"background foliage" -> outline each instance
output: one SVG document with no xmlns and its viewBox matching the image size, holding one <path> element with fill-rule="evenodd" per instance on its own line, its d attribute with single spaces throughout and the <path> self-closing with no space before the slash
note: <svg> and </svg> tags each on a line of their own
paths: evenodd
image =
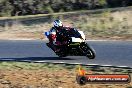
<svg viewBox="0 0 132 88">
<path fill-rule="evenodd" d="M 63 12 L 79 10 L 83 10 L 96 9 L 112 7 L 127 6 L 132 5 L 132 4 L 131 0 L 0 0 L 0 14 L 1 18 L 3 16 L 10 16 L 23 15 L 40 14 L 44 14 L 56 12 Z"/>
</svg>

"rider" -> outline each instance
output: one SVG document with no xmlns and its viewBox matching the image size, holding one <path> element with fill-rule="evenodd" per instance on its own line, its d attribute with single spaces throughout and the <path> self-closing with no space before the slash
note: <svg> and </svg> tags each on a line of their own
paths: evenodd
<svg viewBox="0 0 132 88">
<path fill-rule="evenodd" d="M 65 28 L 60 20 L 55 20 L 53 23 L 54 26 L 50 29 L 49 42 L 49 43 L 51 47 L 55 52 L 59 52 L 61 50 L 59 49 L 54 45 L 58 45 L 59 46 L 60 45 L 67 44 L 67 42 L 64 37 L 65 32 L 64 34 L 65 29 L 66 30 L 70 30 L 74 28 L 66 27 Z"/>
</svg>

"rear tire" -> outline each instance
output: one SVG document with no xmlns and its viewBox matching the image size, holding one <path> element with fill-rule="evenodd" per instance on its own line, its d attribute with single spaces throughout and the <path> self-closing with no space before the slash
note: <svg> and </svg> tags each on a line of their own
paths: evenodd
<svg viewBox="0 0 132 88">
<path fill-rule="evenodd" d="M 65 52 L 61 50 L 60 52 L 56 52 L 56 56 L 57 55 L 62 58 L 62 57 L 66 57 L 66 53 Z"/>
</svg>

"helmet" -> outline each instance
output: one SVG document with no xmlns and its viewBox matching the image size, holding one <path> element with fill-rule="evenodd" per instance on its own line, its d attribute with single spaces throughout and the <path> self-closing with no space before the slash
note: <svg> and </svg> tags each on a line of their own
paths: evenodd
<svg viewBox="0 0 132 88">
<path fill-rule="evenodd" d="M 59 20 L 55 20 L 53 23 L 54 27 L 57 28 L 61 28 L 63 25 L 61 21 Z"/>
</svg>

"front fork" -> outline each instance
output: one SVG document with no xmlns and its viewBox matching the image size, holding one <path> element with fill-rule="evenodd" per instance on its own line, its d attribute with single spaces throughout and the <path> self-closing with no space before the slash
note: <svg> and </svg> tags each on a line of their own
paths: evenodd
<svg viewBox="0 0 132 88">
<path fill-rule="evenodd" d="M 88 48 L 87 43 L 83 42 L 84 43 L 81 43 L 79 47 L 81 51 L 84 55 L 87 55 Z"/>
</svg>

